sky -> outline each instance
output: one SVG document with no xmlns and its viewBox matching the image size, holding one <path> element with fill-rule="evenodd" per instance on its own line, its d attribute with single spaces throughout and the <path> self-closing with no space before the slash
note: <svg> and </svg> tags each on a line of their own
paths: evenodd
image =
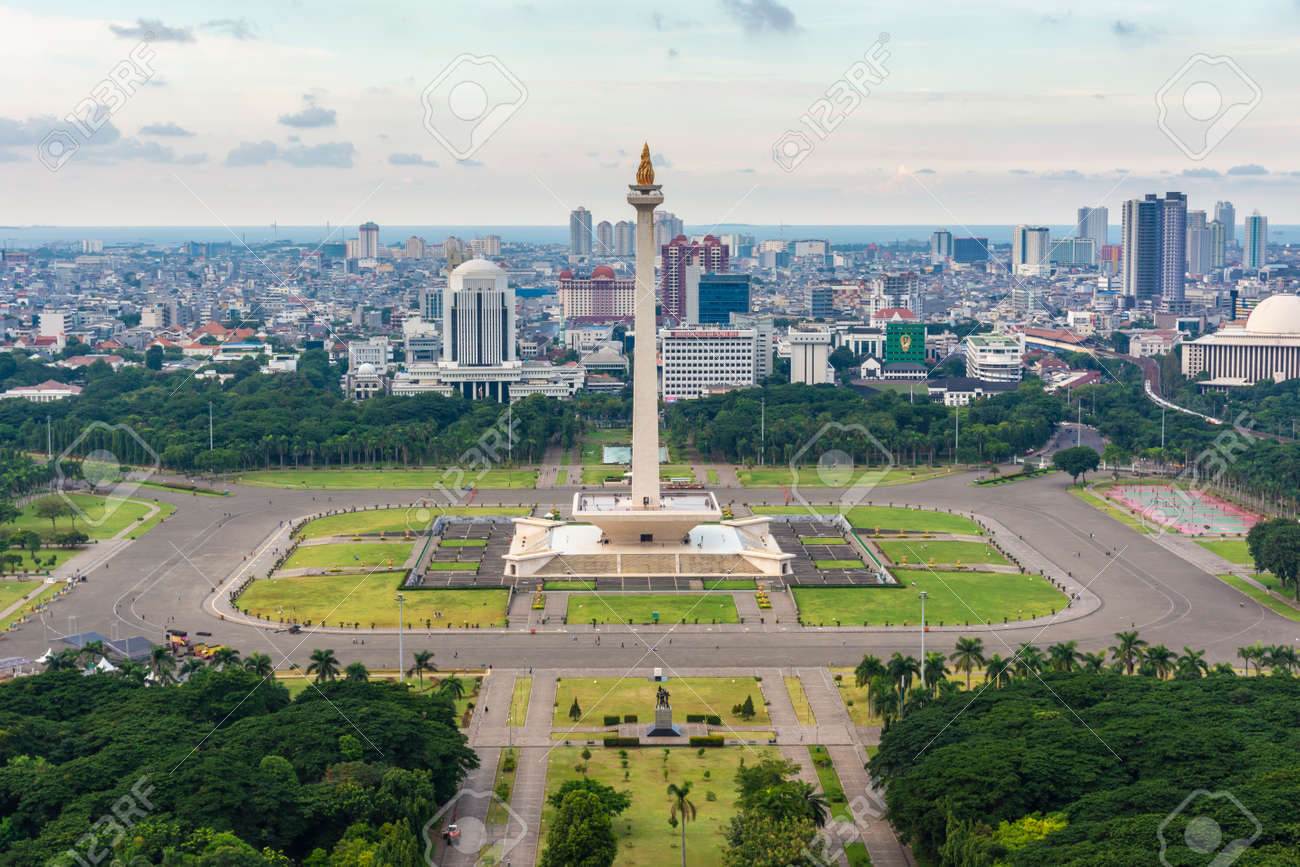
<svg viewBox="0 0 1300 867">
<path fill-rule="evenodd" d="M 1240 219 L 1257 208 L 1276 224 L 1300 223 L 1300 158 L 1295 151 L 1300 114 L 1293 62 L 1300 53 L 1300 2 L 1094 2 L 1071 8 L 1019 0 L 967 3 L 774 0 L 459 2 L 82 2 L 0 4 L 0 224 L 188 226 L 282 224 L 560 225 L 581 204 L 599 221 L 630 218 L 624 198 L 643 140 L 650 145 L 668 209 L 694 226 L 727 223 L 976 225 L 1002 223 L 1070 224 L 1078 207 L 1108 205 L 1115 225 L 1123 199 L 1182 189 L 1196 209 L 1230 198 Z"/>
</svg>

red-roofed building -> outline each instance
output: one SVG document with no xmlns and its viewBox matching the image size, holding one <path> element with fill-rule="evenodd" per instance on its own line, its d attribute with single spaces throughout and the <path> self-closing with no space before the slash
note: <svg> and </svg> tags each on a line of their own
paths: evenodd
<svg viewBox="0 0 1300 867">
<path fill-rule="evenodd" d="M 51 402 L 80 394 L 82 390 L 80 386 L 63 383 L 53 380 L 49 380 L 34 386 L 20 386 L 12 388 L 0 394 L 0 399 L 9 398 L 21 398 L 35 402 Z"/>
<path fill-rule="evenodd" d="M 915 313 L 905 308 L 897 307 L 892 307 L 877 311 L 872 317 L 873 321 L 878 323 L 892 321 L 914 321 L 918 318 Z"/>
<path fill-rule="evenodd" d="M 609 265 L 602 265 L 595 268 L 589 277 L 578 277 L 568 268 L 559 274 L 558 295 L 564 314 L 566 323 L 582 324 L 589 323 L 631 322 L 633 315 L 633 302 L 635 290 L 635 281 L 633 277 L 619 278 Z"/>
</svg>

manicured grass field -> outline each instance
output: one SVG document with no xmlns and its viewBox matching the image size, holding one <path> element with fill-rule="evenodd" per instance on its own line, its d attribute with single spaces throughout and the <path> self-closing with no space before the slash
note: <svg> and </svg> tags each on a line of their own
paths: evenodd
<svg viewBox="0 0 1300 867">
<path fill-rule="evenodd" d="M 412 542 L 365 542 L 300 546 L 283 565 L 282 569 L 313 568 L 369 568 L 381 565 L 400 568 L 411 554 Z"/>
<path fill-rule="evenodd" d="M 6 617 L 0 620 L 0 633 L 7 631 L 12 624 L 28 613 L 31 606 L 40 604 L 56 593 L 65 586 L 64 582 L 60 581 L 52 583 L 45 584 L 35 597 L 27 601 L 15 611 Z M 0 607 L 0 611 L 17 600 L 11 599 Z M 41 582 L 21 582 L 25 583 L 43 583 Z M 11 582 L 3 582 L 7 584 Z"/>
<path fill-rule="evenodd" d="M 38 588 L 43 582 L 35 580 L 5 580 L 0 582 L 0 612 Z"/>
<path fill-rule="evenodd" d="M 1011 621 L 1048 615 L 1064 607 L 1067 598 L 1040 576 L 1004 573 L 958 572 L 936 572 L 924 569 L 910 569 L 897 572 L 899 583 L 916 582 L 917 587 L 815 588 L 795 587 L 793 593 L 803 623 L 807 625 L 834 625 L 837 618 L 845 625 L 862 623 L 900 625 L 905 621 L 914 625 L 920 623 L 920 603 L 917 592 L 926 591 L 926 620 L 931 625 Z"/>
<path fill-rule="evenodd" d="M 153 504 L 137 499 L 114 498 L 77 493 L 65 494 L 67 500 L 78 511 L 73 518 L 63 517 L 56 520 L 54 527 L 57 533 L 75 529 L 85 533 L 92 539 L 107 539 L 132 526 L 149 513 Z M 35 510 L 37 500 L 23 508 L 20 515 L 13 523 L 4 525 L 5 530 L 31 530 L 41 533 L 49 533 L 52 528 L 49 520 L 37 516 Z M 175 508 L 167 505 L 168 514 Z M 55 495 L 61 502 L 66 498 Z"/>
<path fill-rule="evenodd" d="M 1276 613 L 1293 621 L 1300 621 L 1300 609 L 1293 607 L 1277 597 L 1277 593 L 1284 592 L 1275 578 L 1272 582 L 1264 580 L 1264 576 L 1260 576 L 1259 581 L 1274 590 L 1274 594 L 1267 594 L 1239 577 L 1229 574 L 1219 574 L 1218 578 Z M 1273 578 L 1270 574 L 1267 578 Z"/>
<path fill-rule="evenodd" d="M 479 567 L 479 561 L 431 561 L 427 566 L 428 571 L 476 571 Z"/>
<path fill-rule="evenodd" d="M 932 558 L 936 564 L 992 564 L 1007 565 L 1008 561 L 996 549 L 979 542 L 919 540 L 882 540 L 876 542 L 882 550 L 892 561 L 901 562 L 905 558 L 909 564 L 928 563 Z"/>
<path fill-rule="evenodd" d="M 452 548 L 471 548 L 486 547 L 486 539 L 442 539 L 439 543 L 439 547 Z"/>
<path fill-rule="evenodd" d="M 922 467 L 912 468 L 879 466 L 871 467 L 836 468 L 832 471 L 820 472 L 816 464 L 794 470 L 789 467 L 737 468 L 737 477 L 743 487 L 843 487 L 872 483 L 876 485 L 893 485 L 930 479 L 950 474 L 952 469 Z"/>
<path fill-rule="evenodd" d="M 535 487 L 537 471 L 520 469 L 494 469 L 483 471 L 473 469 L 459 470 L 438 468 L 408 470 L 396 469 L 382 470 L 372 469 L 255 471 L 238 476 L 233 480 L 240 484 L 272 487 L 328 490 L 411 489 L 437 490 L 444 487 L 451 490 L 460 490 L 466 484 L 478 489 L 526 489 Z"/>
<path fill-rule="evenodd" d="M 42 548 L 34 559 L 30 551 L 12 548 L 4 553 L 14 555 L 21 555 L 22 559 L 16 570 L 6 569 L 6 573 L 11 575 L 13 571 L 22 572 L 34 572 L 41 573 L 61 566 L 85 548 L 78 549 Z M 55 558 L 53 563 L 48 562 L 50 557 Z"/>
<path fill-rule="evenodd" d="M 320 624 L 328 618 L 329 625 L 357 622 L 367 629 L 372 623 L 378 628 L 396 628 L 398 621 L 397 591 L 405 572 L 378 572 L 370 574 L 331 575 L 262 579 L 255 580 L 238 600 L 238 607 L 254 616 L 265 616 L 274 621 Z M 403 616 L 408 628 L 426 628 L 426 620 L 434 627 L 462 627 L 467 623 L 484 627 L 503 625 L 505 619 L 507 590 L 437 590 L 404 590 Z"/>
<path fill-rule="evenodd" d="M 846 801 L 844 790 L 829 754 L 825 746 L 814 745 L 809 747 L 812 765 L 833 817 L 837 821 L 844 821 L 846 817 L 844 816 Z"/>
<path fill-rule="evenodd" d="M 153 504 L 158 507 L 158 512 L 133 526 L 128 534 L 129 538 L 135 539 L 148 532 L 176 511 L 176 506 L 162 501 L 157 501 Z"/>
<path fill-rule="evenodd" d="M 515 681 L 508 716 L 508 726 L 525 726 L 529 702 L 531 694 L 532 677 L 518 677 Z"/>
<path fill-rule="evenodd" d="M 708 484 L 715 486 L 719 483 L 719 476 L 717 470 L 712 468 L 706 468 L 706 475 Z"/>
<path fill-rule="evenodd" d="M 733 597 L 729 593 L 685 594 L 641 594 L 598 593 L 594 594 L 575 594 L 568 597 L 567 618 L 569 623 L 590 623 L 593 618 L 599 623 L 621 623 L 648 624 L 657 622 L 651 615 L 657 611 L 659 623 L 676 624 L 684 617 L 688 623 L 701 622 L 737 623 L 739 618 Z"/>
<path fill-rule="evenodd" d="M 836 686 L 854 725 L 858 726 L 879 725 L 883 722 L 879 717 L 872 714 L 867 696 L 867 686 L 857 687 L 852 669 L 832 669 L 832 674 L 841 675 L 841 679 L 835 682 Z"/>
<path fill-rule="evenodd" d="M 845 540 L 840 537 L 800 537 L 800 542 L 805 545 L 840 545 L 847 544 Z"/>
<path fill-rule="evenodd" d="M 681 828 L 668 825 L 670 801 L 666 791 L 668 784 L 693 783 L 690 799 L 696 808 L 696 820 L 685 824 L 686 864 L 692 867 L 709 867 L 721 863 L 725 827 L 737 811 L 735 805 L 736 790 L 734 778 L 742 758 L 750 765 L 769 757 L 780 758 L 777 749 L 769 747 L 734 747 L 707 749 L 702 757 L 693 748 L 670 748 L 665 760 L 664 749 L 628 749 L 627 769 L 621 767 L 622 758 L 616 749 L 593 748 L 591 758 L 584 761 L 579 747 L 558 747 L 552 751 L 547 776 L 547 796 L 559 789 L 563 782 L 583 776 L 576 766 L 582 765 L 588 777 L 632 794 L 630 807 L 612 820 L 618 846 L 615 862 L 622 867 L 662 867 L 681 863 Z M 540 839 L 542 847 L 556 811 L 549 805 L 543 810 Z"/>
<path fill-rule="evenodd" d="M 725 725 L 770 725 L 759 683 L 752 677 L 698 677 L 674 678 L 663 684 L 650 683 L 644 677 L 630 676 L 622 678 L 566 678 L 557 683 L 556 704 L 553 721 L 553 728 L 566 730 L 574 726 L 602 725 L 604 715 L 637 714 L 639 722 L 652 722 L 657 686 L 662 685 L 669 691 L 675 720 L 684 720 L 686 714 L 717 714 Z M 756 716 L 747 723 L 731 713 L 733 707 L 744 702 L 747 695 L 753 697 Z M 569 710 L 576 697 L 583 715 L 576 723 L 569 718 Z"/>
<path fill-rule="evenodd" d="M 847 517 L 852 526 L 869 530 L 880 528 L 885 531 L 900 530 L 915 532 L 926 532 L 980 535 L 980 528 L 966 517 L 942 512 L 883 506 L 860 506 L 849 509 Z M 756 514 L 782 515 L 787 514 L 807 514 L 808 508 L 803 506 L 755 506 L 752 511 Z M 827 506 L 828 512 L 834 513 L 834 507 Z"/>
<path fill-rule="evenodd" d="M 581 473 L 581 485 L 600 485 L 608 479 L 616 480 L 623 478 L 624 468 L 618 465 L 612 465 L 604 467 L 583 467 Z"/>
<path fill-rule="evenodd" d="M 302 528 L 301 535 L 307 539 L 338 535 L 347 536 L 358 534 L 388 533 L 401 534 L 408 530 L 415 533 L 422 532 L 439 516 L 508 515 L 527 515 L 530 510 L 526 507 L 457 507 L 417 506 L 407 508 L 381 509 L 326 516 L 311 521 Z"/>
<path fill-rule="evenodd" d="M 557 469 L 556 484 L 558 486 L 562 486 L 567 483 L 568 469 L 566 468 Z"/>
<path fill-rule="evenodd" d="M 1144 524 L 1129 511 L 1104 498 L 1084 489 L 1072 485 L 1067 488 L 1069 493 L 1081 499 L 1085 502 L 1140 533 L 1152 533 L 1156 530 Z"/>
<path fill-rule="evenodd" d="M 707 590 L 754 590 L 757 586 L 754 579 L 721 578 L 717 579 L 704 579 L 704 585 Z"/>
<path fill-rule="evenodd" d="M 1243 565 L 1253 565 L 1254 561 L 1250 554 L 1245 539 L 1204 540 L 1196 539 L 1195 543 L 1232 563 Z"/>
<path fill-rule="evenodd" d="M 863 561 L 854 559 L 843 559 L 839 560 L 829 559 L 813 560 L 815 566 L 820 569 L 859 569 L 864 567 Z"/>
<path fill-rule="evenodd" d="M 811 726 L 816 724 L 815 717 L 800 678 L 796 676 L 785 676 L 784 682 L 799 723 L 803 726 Z"/>
</svg>

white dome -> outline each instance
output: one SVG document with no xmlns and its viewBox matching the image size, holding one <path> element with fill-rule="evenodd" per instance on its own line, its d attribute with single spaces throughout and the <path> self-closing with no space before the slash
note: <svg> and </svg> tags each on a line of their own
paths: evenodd
<svg viewBox="0 0 1300 867">
<path fill-rule="evenodd" d="M 504 270 L 491 261 L 481 258 L 475 258 L 466 261 L 452 271 L 452 275 L 463 276 L 490 276 L 495 277 L 505 275 Z"/>
<path fill-rule="evenodd" d="M 1288 294 L 1270 296 L 1263 301 L 1250 313 L 1246 326 L 1247 332 L 1266 334 L 1285 334 L 1300 335 L 1300 296 Z"/>
<path fill-rule="evenodd" d="M 357 369 L 357 375 L 365 376 L 374 375 L 376 370 L 374 364 L 366 362 L 359 365 Z"/>
</svg>

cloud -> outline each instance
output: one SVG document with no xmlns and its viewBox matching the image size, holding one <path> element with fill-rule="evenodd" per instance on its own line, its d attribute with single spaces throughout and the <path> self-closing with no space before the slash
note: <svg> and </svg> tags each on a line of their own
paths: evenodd
<svg viewBox="0 0 1300 867">
<path fill-rule="evenodd" d="M 1230 167 L 1225 174 L 1230 175 L 1253 176 L 1266 175 L 1269 173 L 1267 169 L 1257 164 L 1248 164 Z"/>
<path fill-rule="evenodd" d="M 235 19 L 226 18 L 209 21 L 200 26 L 205 30 L 209 30 L 237 40 L 246 40 L 255 38 L 255 35 L 247 20 L 243 18 Z"/>
<path fill-rule="evenodd" d="M 436 161 L 424 159 L 421 155 L 414 153 L 394 153 L 389 155 L 388 162 L 393 165 L 420 165 L 432 168 L 437 168 L 439 164 Z"/>
<path fill-rule="evenodd" d="M 1013 174 L 1024 175 L 1030 175 L 1034 173 L 1029 170 L 1021 169 L 1012 169 L 1008 171 Z"/>
<path fill-rule="evenodd" d="M 1127 39 L 1144 40 L 1159 35 L 1159 30 L 1132 21 L 1117 19 L 1111 25 L 1111 31 L 1115 36 Z"/>
<path fill-rule="evenodd" d="M 265 165 L 278 155 L 278 147 L 275 143 L 268 140 L 258 142 L 242 142 L 228 153 L 224 164 L 231 166 L 250 166 Z"/>
<path fill-rule="evenodd" d="M 104 151 L 103 156 L 110 158 L 137 160 L 170 164 L 190 165 L 205 162 L 207 158 L 205 154 L 192 154 L 177 156 L 172 147 L 155 142 L 143 142 L 134 138 L 125 138 L 113 147 Z"/>
<path fill-rule="evenodd" d="M 914 174 L 925 174 L 929 175 L 936 174 L 936 171 L 930 168 L 922 168 L 915 171 Z"/>
<path fill-rule="evenodd" d="M 769 30 L 784 33 L 795 32 L 798 28 L 794 13 L 788 8 L 775 0 L 722 0 L 722 6 L 740 25 L 746 34 L 755 35 Z"/>
<path fill-rule="evenodd" d="M 680 54 L 676 48 L 669 48 L 667 51 L 667 56 L 670 58 L 675 58 Z"/>
<path fill-rule="evenodd" d="M 21 120 L 0 117 L 0 147 L 26 146 L 37 145 L 53 134 L 64 139 L 74 141 L 81 147 L 107 146 L 115 143 L 121 139 L 120 131 L 107 119 L 107 108 L 102 106 L 89 122 L 100 124 L 88 139 L 74 125 L 47 115 L 31 117 Z"/>
<path fill-rule="evenodd" d="M 1044 173 L 1040 176 L 1046 180 L 1080 180 L 1085 178 L 1084 174 L 1076 170 L 1070 169 L 1056 170 Z"/>
<path fill-rule="evenodd" d="M 652 154 L 652 164 L 658 167 L 670 168 L 674 166 L 674 163 L 661 153 L 656 152 Z"/>
<path fill-rule="evenodd" d="M 656 11 L 651 13 L 651 22 L 655 30 L 661 32 L 687 30 L 695 28 L 699 26 L 698 22 L 688 19 L 668 19 L 661 13 Z"/>
<path fill-rule="evenodd" d="M 124 26 L 113 24 L 108 25 L 110 29 L 117 37 L 138 39 L 150 42 L 194 42 L 193 32 L 187 27 L 170 27 L 164 24 L 158 19 L 137 18 L 135 25 Z"/>
<path fill-rule="evenodd" d="M 173 122 L 170 121 L 163 123 L 148 124 L 140 128 L 140 134 L 144 135 L 186 137 L 192 137 L 194 133 L 181 127 Z"/>
<path fill-rule="evenodd" d="M 353 164 L 352 158 L 357 151 L 351 142 L 330 142 L 311 146 L 300 146 L 283 150 L 280 155 L 284 161 L 296 167 L 320 167 L 351 168 Z"/>
<path fill-rule="evenodd" d="M 300 112 L 281 115 L 278 119 L 279 124 L 297 128 L 318 128 L 336 125 L 336 111 L 316 105 L 314 96 L 305 95 L 304 100 L 308 103 Z"/>
<path fill-rule="evenodd" d="M 1070 17 L 1069 11 L 1062 13 L 1051 13 L 1043 14 L 1039 19 L 1039 23 L 1048 26 L 1058 26 L 1067 22 Z"/>
<path fill-rule="evenodd" d="M 737 173 L 746 174 L 751 174 L 755 173 L 755 169 L 751 168 L 741 168 L 736 170 Z"/>
<path fill-rule="evenodd" d="M 1216 178 L 1221 177 L 1221 173 L 1214 169 L 1202 167 L 1198 168 L 1185 169 L 1180 173 L 1182 177 L 1197 178 Z"/>
<path fill-rule="evenodd" d="M 462 166 L 470 168 L 474 168 L 483 167 L 485 164 L 479 161 L 471 159 L 458 159 L 457 163 Z"/>
</svg>

